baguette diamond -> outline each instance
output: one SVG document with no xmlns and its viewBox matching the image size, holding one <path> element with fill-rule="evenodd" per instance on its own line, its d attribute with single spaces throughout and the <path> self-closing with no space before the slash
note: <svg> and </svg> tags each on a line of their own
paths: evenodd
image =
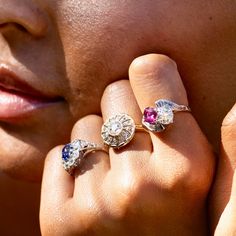
<svg viewBox="0 0 236 236">
<path fill-rule="evenodd" d="M 119 114 L 109 118 L 103 125 L 102 128 L 101 135 L 105 144 L 111 147 L 115 148 L 119 148 L 128 144 L 132 139 L 134 135 L 135 131 L 135 124 L 132 118 L 126 114 Z"/>
</svg>

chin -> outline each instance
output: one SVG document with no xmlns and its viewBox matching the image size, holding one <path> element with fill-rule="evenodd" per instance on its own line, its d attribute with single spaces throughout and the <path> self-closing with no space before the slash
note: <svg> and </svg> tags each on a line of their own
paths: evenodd
<svg viewBox="0 0 236 236">
<path fill-rule="evenodd" d="M 6 130 L 0 129 L 0 140 L 1 138 L 0 147 L 0 171 L 13 178 L 18 180 L 36 182 L 40 182 L 42 178 L 43 168 L 44 164 L 44 160 L 48 151 L 48 147 L 43 148 L 39 148 L 37 140 L 32 139 L 31 143 L 27 142 L 25 138 L 10 134 L 10 131 L 6 133 Z"/>
<path fill-rule="evenodd" d="M 12 124 L 4 122 L 0 122 L 0 171 L 15 179 L 26 181 L 41 182 L 44 165 L 44 161 L 49 151 L 56 146 L 67 143 L 70 138 L 70 131 L 72 127 L 72 122 L 67 122 L 67 120 L 62 122 L 58 119 L 54 119 L 51 114 L 52 119 L 49 120 L 42 115 L 34 122 L 30 122 L 26 119 L 25 123 L 16 124 Z M 57 129 L 57 127 L 63 127 L 63 129 Z"/>
<path fill-rule="evenodd" d="M 3 155 L 0 155 L 0 171 L 4 173 L 8 176 L 14 179 L 21 180 L 19 181 L 36 182 L 41 182 L 43 170 L 44 163 L 44 159 L 43 158 L 39 153 L 35 152 L 29 155 L 29 152 L 24 155 L 24 151 L 22 154 L 18 154 L 14 152 Z"/>
</svg>

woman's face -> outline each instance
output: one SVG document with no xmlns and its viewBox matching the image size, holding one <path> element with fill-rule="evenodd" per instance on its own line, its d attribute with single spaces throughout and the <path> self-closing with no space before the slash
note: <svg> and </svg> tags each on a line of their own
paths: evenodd
<svg viewBox="0 0 236 236">
<path fill-rule="evenodd" d="M 39 180 L 43 169 L 43 161 L 48 151 L 53 147 L 68 141 L 71 129 L 76 120 L 87 114 L 100 112 L 100 99 L 106 86 L 113 81 L 128 78 L 128 66 L 135 57 L 149 53 L 163 53 L 173 58 L 177 63 L 188 93 L 193 112 L 208 137 L 214 142 L 217 135 L 216 129 L 226 111 L 235 99 L 235 89 L 236 83 L 232 76 L 232 69 L 235 65 L 236 15 L 236 2 L 229 0 L 200 0 L 196 1 L 176 0 L 75 0 L 0 0 L 0 87 L 3 87 L 0 97 L 1 106 L 0 111 L 0 168 L 7 173 L 20 178 Z M 215 105 L 216 98 L 225 101 Z M 35 89 L 28 88 L 25 82 Z M 230 85 L 224 81 L 232 81 Z"/>
</svg>

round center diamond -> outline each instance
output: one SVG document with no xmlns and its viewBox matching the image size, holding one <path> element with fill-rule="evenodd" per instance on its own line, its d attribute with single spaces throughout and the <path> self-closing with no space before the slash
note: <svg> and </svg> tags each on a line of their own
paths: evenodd
<svg viewBox="0 0 236 236">
<path fill-rule="evenodd" d="M 109 134 L 112 136 L 116 136 L 120 135 L 121 131 L 122 133 L 123 127 L 123 126 L 121 122 L 115 120 L 111 122 L 110 125 L 109 130 Z"/>
<path fill-rule="evenodd" d="M 133 120 L 129 115 L 125 114 L 117 114 L 117 115 L 110 117 L 103 125 L 101 131 L 101 135 L 103 139 L 104 143 L 110 147 L 117 148 L 124 146 L 129 143 L 132 139 L 134 135 L 135 131 L 135 124 Z"/>
</svg>

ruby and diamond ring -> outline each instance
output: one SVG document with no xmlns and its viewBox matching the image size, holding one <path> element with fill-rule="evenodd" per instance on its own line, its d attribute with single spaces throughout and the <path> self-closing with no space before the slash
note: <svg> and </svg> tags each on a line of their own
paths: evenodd
<svg viewBox="0 0 236 236">
<path fill-rule="evenodd" d="M 174 119 L 174 113 L 182 111 L 189 112 L 191 112 L 191 109 L 187 106 L 183 105 L 179 105 L 171 101 L 164 99 L 160 99 L 162 100 L 157 100 L 155 103 L 156 107 L 149 107 L 145 108 L 142 121 L 142 125 L 148 130 L 154 132 L 160 132 L 164 131 L 169 124 L 173 123 Z"/>
</svg>

